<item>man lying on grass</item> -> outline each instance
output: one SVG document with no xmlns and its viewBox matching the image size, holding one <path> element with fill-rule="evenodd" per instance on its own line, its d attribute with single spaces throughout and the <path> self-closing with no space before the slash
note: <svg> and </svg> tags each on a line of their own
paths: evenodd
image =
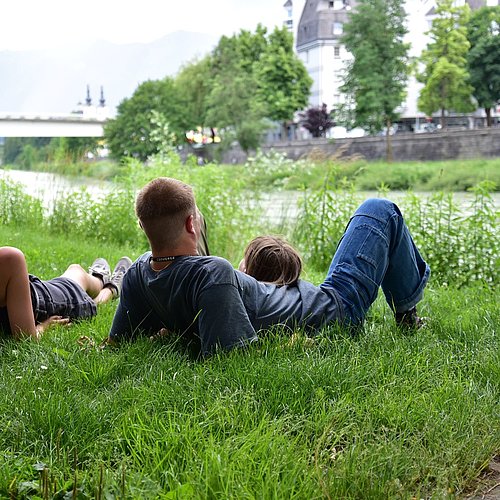
<svg viewBox="0 0 500 500">
<path fill-rule="evenodd" d="M 206 356 L 219 348 L 227 349 L 245 345 L 257 339 L 256 332 L 276 324 L 317 329 L 325 325 L 335 323 L 353 328 L 361 325 L 381 286 L 398 324 L 417 327 L 420 321 L 415 306 L 421 300 L 430 272 L 414 243 L 397 205 L 387 200 L 373 199 L 365 201 L 355 212 L 339 244 L 324 282 L 319 287 L 300 279 L 296 284 L 282 286 L 257 281 L 254 277 L 234 269 L 229 262 L 219 257 L 199 255 L 197 249 L 201 231 L 201 220 L 191 187 L 175 179 L 157 178 L 149 183 L 139 192 L 136 202 L 136 214 L 152 249 L 137 259 L 125 276 L 120 300 L 113 322 L 108 341 L 113 344 L 125 339 L 131 339 L 142 333 L 152 335 L 163 329 L 196 342 L 201 353 Z"/>
<path fill-rule="evenodd" d="M 79 264 L 71 264 L 60 277 L 45 282 L 28 273 L 25 256 L 19 249 L 11 247 L 0 247 L 0 329 L 18 338 L 25 336 L 37 338 L 52 324 L 67 325 L 72 320 L 89 318 L 96 315 L 97 311 L 96 305 L 106 302 L 119 295 L 124 274 L 132 262 L 128 257 L 124 257 L 117 263 L 112 274 L 106 260 L 102 258 L 96 259 L 87 273 Z"/>
</svg>

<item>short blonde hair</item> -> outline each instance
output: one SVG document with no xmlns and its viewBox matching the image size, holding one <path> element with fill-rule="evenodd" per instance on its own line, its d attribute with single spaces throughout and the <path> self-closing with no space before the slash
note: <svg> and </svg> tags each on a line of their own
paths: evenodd
<svg viewBox="0 0 500 500">
<path fill-rule="evenodd" d="M 257 237 L 249 243 L 244 253 L 244 258 L 245 272 L 260 281 L 271 283 L 279 286 L 296 284 L 300 276 L 302 269 L 302 261 L 300 256 L 296 250 L 287 242 L 282 238 L 275 236 L 266 235 Z"/>
<path fill-rule="evenodd" d="M 181 234 L 185 221 L 190 215 L 197 216 L 196 204 L 192 187 L 174 178 L 160 177 L 151 181 L 142 188 L 138 194 L 135 207 L 136 214 L 147 237 L 152 247 L 159 248 L 164 248 L 176 243 Z"/>
</svg>

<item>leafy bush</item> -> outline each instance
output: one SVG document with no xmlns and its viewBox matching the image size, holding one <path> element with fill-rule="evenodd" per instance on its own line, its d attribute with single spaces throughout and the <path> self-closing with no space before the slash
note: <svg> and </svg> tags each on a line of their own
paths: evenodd
<svg viewBox="0 0 500 500">
<path fill-rule="evenodd" d="M 500 246 L 498 235 L 498 215 L 491 194 L 492 184 L 486 181 L 477 185 L 473 190 L 475 197 L 464 214 L 454 202 L 452 194 L 437 193 L 426 200 L 413 194 L 408 196 L 404 203 L 406 219 L 414 239 L 431 267 L 434 277 L 445 284 L 454 283 L 457 287 L 480 281 L 496 286 L 498 282 L 498 267 Z"/>
<path fill-rule="evenodd" d="M 293 241 L 299 246 L 307 263 L 315 269 L 327 269 L 331 260 L 333 252 L 337 245 L 353 212 L 359 203 L 359 199 L 354 193 L 353 187 L 346 184 L 342 190 L 337 186 L 335 165 L 331 164 L 324 181 L 322 188 L 316 191 L 304 191 L 304 195 L 299 204 L 300 209 L 293 237 Z"/>
<path fill-rule="evenodd" d="M 41 201 L 25 193 L 21 185 L 7 179 L 0 179 L 0 223 L 4 225 L 24 226 L 22 225 L 38 226 L 42 223 L 43 217 L 43 207 Z"/>
<path fill-rule="evenodd" d="M 295 161 L 288 159 L 285 154 L 272 151 L 266 154 L 259 150 L 254 157 L 249 157 L 244 165 L 246 173 L 249 177 L 251 182 L 256 186 L 262 186 L 269 190 L 269 187 L 278 188 L 286 188 L 293 182 L 304 182 L 308 175 L 313 163 L 301 160 Z"/>
</svg>

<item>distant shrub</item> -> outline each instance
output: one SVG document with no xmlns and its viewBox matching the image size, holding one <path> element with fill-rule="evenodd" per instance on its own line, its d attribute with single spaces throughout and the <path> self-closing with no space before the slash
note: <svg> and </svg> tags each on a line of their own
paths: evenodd
<svg viewBox="0 0 500 500">
<path fill-rule="evenodd" d="M 288 159 L 285 154 L 272 151 L 268 153 L 264 153 L 259 150 L 253 157 L 249 157 L 244 165 L 245 169 L 245 174 L 249 176 L 252 183 L 257 186 L 261 186 L 267 189 L 271 188 L 287 188 L 292 184 L 296 185 L 305 181 L 310 174 L 313 168 L 313 163 L 306 160 L 300 160 L 296 161 Z"/>
<path fill-rule="evenodd" d="M 491 182 L 485 181 L 473 188 L 474 198 L 469 206 L 465 210 L 461 209 L 454 203 L 452 194 L 437 193 L 426 200 L 414 194 L 408 196 L 404 202 L 405 216 L 415 241 L 431 266 L 434 277 L 442 282 L 461 286 L 481 281 L 494 286 L 498 285 L 498 278 L 500 241 L 498 231 L 498 223 L 499 213 L 496 211 L 491 193 L 493 186 Z"/>
<path fill-rule="evenodd" d="M 22 226 L 24 225 L 39 226 L 43 220 L 43 206 L 40 200 L 25 193 L 21 185 L 7 179 L 0 179 L 0 223 L 6 225 Z"/>
</svg>

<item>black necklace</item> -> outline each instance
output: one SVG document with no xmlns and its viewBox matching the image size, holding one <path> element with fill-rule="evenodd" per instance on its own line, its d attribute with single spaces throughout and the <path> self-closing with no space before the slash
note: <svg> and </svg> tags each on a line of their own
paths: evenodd
<svg viewBox="0 0 500 500">
<path fill-rule="evenodd" d="M 156 257 L 152 257 L 151 255 L 150 260 L 150 261 L 155 262 L 165 262 L 172 261 L 181 256 L 172 256 Z"/>
</svg>

